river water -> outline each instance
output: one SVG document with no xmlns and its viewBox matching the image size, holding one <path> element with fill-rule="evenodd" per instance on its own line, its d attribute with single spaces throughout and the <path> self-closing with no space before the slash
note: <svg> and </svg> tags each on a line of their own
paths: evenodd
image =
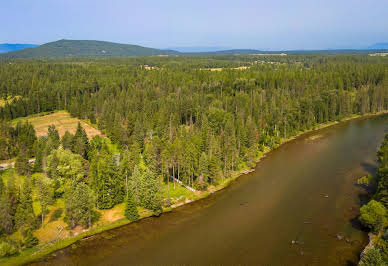
<svg viewBox="0 0 388 266">
<path fill-rule="evenodd" d="M 368 173 L 374 173 L 376 169 L 376 151 L 388 129 L 388 115 L 355 120 L 303 135 L 270 153 L 257 166 L 255 172 L 242 176 L 227 188 L 205 199 L 183 206 L 161 216 L 149 218 L 79 241 L 76 248 L 68 247 L 34 264 L 41 265 L 226 265 L 352 265 L 358 263 L 359 254 L 368 241 L 366 232 L 362 231 L 357 220 L 360 204 L 367 199 L 366 191 L 356 185 L 357 178 Z"/>
</svg>

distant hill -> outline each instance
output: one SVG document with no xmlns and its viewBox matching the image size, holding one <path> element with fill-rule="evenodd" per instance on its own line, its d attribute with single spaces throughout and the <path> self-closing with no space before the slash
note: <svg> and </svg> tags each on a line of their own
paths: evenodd
<svg viewBox="0 0 388 266">
<path fill-rule="evenodd" d="M 270 53 L 268 52 L 264 52 L 259 50 L 251 49 L 232 49 L 228 50 L 219 50 L 217 51 L 201 52 L 197 54 L 206 55 L 229 55 L 246 54 L 253 54 Z"/>
<path fill-rule="evenodd" d="M 368 49 L 377 49 L 375 50 L 382 49 L 388 49 L 388 42 L 384 42 L 386 43 L 377 43 L 373 45 L 368 47 Z"/>
<path fill-rule="evenodd" d="M 169 49 L 183 53 L 195 53 L 208 52 L 212 52 L 223 51 L 229 49 L 228 47 L 214 46 L 185 46 L 179 47 L 179 46 L 177 47 L 172 47 Z"/>
<path fill-rule="evenodd" d="M 23 49 L 36 47 L 39 45 L 31 44 L 15 44 L 3 43 L 5 44 L 0 44 L 0 53 L 5 53 L 13 51 L 21 50 Z"/>
<path fill-rule="evenodd" d="M 136 45 L 114 43 L 110 42 L 89 40 L 61 40 L 53 42 L 47 43 L 37 47 L 5 53 L 0 55 L 0 58 L 43 58 L 66 57 L 118 57 L 141 56 L 166 55 L 177 54 L 180 52 L 170 50 L 163 50 L 144 47 Z"/>
</svg>

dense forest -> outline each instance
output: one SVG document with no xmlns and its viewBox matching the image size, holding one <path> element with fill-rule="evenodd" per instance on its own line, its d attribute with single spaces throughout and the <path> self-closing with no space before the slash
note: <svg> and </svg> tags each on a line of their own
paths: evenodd
<svg viewBox="0 0 388 266">
<path fill-rule="evenodd" d="M 284 56 L 243 56 L 209 57 L 151 57 L 145 58 L 34 60 L 1 61 L 0 66 L 0 160 L 15 158 L 15 171 L 7 171 L 7 183 L 0 179 L 0 230 L 4 237 L 18 231 L 23 235 L 21 243 L 1 242 L 0 255 L 12 255 L 23 247 L 30 247 L 38 242 L 31 231 L 44 225 L 46 209 L 57 199 L 64 199 L 66 220 L 71 229 L 77 226 L 90 227 L 98 218 L 95 209 L 109 209 L 122 202 L 126 203 L 125 214 L 128 219 L 135 220 L 139 217 L 136 206 L 141 206 L 159 215 L 164 207 L 169 206 L 169 200 L 162 197 L 163 184 L 177 181 L 201 191 L 220 183 L 240 170 L 253 167 L 259 155 L 267 148 L 275 148 L 285 139 L 328 122 L 337 121 L 356 114 L 374 113 L 388 110 L 388 60 L 383 57 L 306 55 Z M 50 127 L 47 137 L 36 137 L 33 126 L 28 123 L 11 124 L 12 119 L 54 110 L 67 110 L 74 116 L 97 126 L 109 138 L 95 137 L 89 140 L 80 123 L 75 134 L 65 133 L 61 138 L 54 126 Z M 34 215 L 32 195 L 38 198 L 40 215 Z M 386 204 L 386 188 L 379 188 L 380 200 Z M 20 185 L 16 180 L 20 175 L 25 177 Z M 29 163 L 30 158 L 36 159 L 33 163 Z M 244 65 L 245 69 L 234 69 Z"/>
<path fill-rule="evenodd" d="M 371 185 L 375 183 L 377 186 L 377 190 L 370 201 L 365 205 L 361 207 L 361 211 L 360 220 L 364 226 L 368 227 L 376 236 L 373 240 L 373 247 L 367 250 L 361 261 L 361 265 L 369 266 L 380 265 L 385 265 L 388 260 L 388 222 L 387 218 L 388 198 L 388 133 L 387 133 L 377 153 L 378 163 L 377 173 L 375 177 L 370 176 L 359 179 L 359 183 Z"/>
</svg>

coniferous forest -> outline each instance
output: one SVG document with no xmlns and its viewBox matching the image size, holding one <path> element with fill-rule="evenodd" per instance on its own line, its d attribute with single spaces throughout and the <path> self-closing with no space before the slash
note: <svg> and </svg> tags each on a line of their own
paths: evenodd
<svg viewBox="0 0 388 266">
<path fill-rule="evenodd" d="M 46 213 L 58 199 L 64 202 L 63 214 L 58 212 L 57 217 L 63 216 L 70 230 L 77 227 L 90 228 L 99 218 L 97 210 L 111 209 L 118 204 L 125 204 L 125 217 L 131 221 L 139 219 L 138 206 L 158 215 L 170 205 L 169 198 L 164 197 L 166 184 L 179 182 L 198 191 L 204 191 L 223 182 L 242 170 L 252 168 L 264 150 L 277 148 L 283 140 L 326 123 L 342 120 L 350 116 L 388 111 L 388 59 L 383 57 L 371 57 L 367 55 L 304 55 L 264 56 L 242 55 L 238 56 L 117 58 L 105 59 L 5 60 L 0 62 L 0 160 L 14 159 L 15 170 L 6 170 L 0 180 L 0 231 L 3 240 L 0 244 L 0 256 L 10 256 L 39 243 L 33 232 L 47 223 Z M 37 137 L 33 126 L 27 122 L 14 123 L 17 118 L 65 109 L 74 117 L 84 120 L 98 128 L 105 135 L 89 138 L 80 123 L 74 135 L 67 132 L 61 137 L 54 125 L 49 127 L 47 136 Z M 378 198 L 385 204 L 384 188 L 379 188 Z M 18 232 L 21 236 L 19 242 L 7 238 Z"/>
</svg>

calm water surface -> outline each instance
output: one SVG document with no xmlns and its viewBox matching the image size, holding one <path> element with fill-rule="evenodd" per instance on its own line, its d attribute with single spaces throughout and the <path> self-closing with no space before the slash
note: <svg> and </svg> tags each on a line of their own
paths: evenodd
<svg viewBox="0 0 388 266">
<path fill-rule="evenodd" d="M 360 204 L 366 197 L 364 191 L 356 185 L 357 178 L 368 173 L 374 173 L 376 169 L 376 151 L 383 138 L 384 133 L 388 131 L 388 115 L 378 117 L 356 120 L 304 135 L 272 152 L 257 165 L 255 172 L 241 177 L 228 188 L 200 201 L 179 208 L 158 218 L 150 218 L 88 238 L 77 243 L 77 248 L 66 248 L 34 264 L 42 265 L 210 265 L 352 265 L 358 262 L 359 253 L 367 242 L 367 234 L 360 229 L 356 219 Z"/>
</svg>

